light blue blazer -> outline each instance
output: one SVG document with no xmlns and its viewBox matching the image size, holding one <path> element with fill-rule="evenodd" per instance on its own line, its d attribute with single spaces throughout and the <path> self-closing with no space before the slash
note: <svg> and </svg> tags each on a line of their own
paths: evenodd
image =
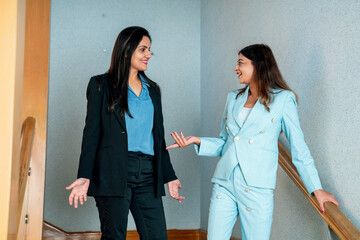
<svg viewBox="0 0 360 240">
<path fill-rule="evenodd" d="M 239 115 L 247 99 L 248 95 L 249 87 L 247 87 L 246 92 L 235 99 L 239 90 L 232 92 L 228 94 L 227 100 L 221 125 L 220 138 L 201 138 L 201 146 L 195 145 L 195 149 L 198 155 L 205 156 L 221 156 L 214 173 L 214 178 L 227 180 L 236 165 L 239 164 L 243 173 L 246 182 L 250 186 L 275 189 L 276 183 L 276 176 L 278 165 L 278 140 L 281 130 L 282 130 L 290 143 L 292 159 L 309 194 L 318 189 L 322 189 L 321 183 L 313 159 L 307 146 L 301 129 L 297 109 L 297 105 L 295 96 L 293 92 L 285 90 L 275 90 L 269 113 L 266 109 L 258 100 L 244 123 L 239 119 Z"/>
</svg>

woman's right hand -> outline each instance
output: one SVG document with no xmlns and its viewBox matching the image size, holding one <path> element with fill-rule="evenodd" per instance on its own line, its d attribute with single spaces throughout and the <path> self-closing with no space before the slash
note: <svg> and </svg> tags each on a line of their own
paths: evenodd
<svg viewBox="0 0 360 240">
<path fill-rule="evenodd" d="M 180 130 L 180 135 L 176 132 L 171 133 L 171 136 L 174 138 L 175 142 L 174 144 L 169 146 L 166 148 L 167 150 L 173 148 L 183 148 L 191 144 L 195 144 L 200 145 L 201 141 L 202 140 L 198 137 L 192 136 L 184 137 L 183 133 Z"/>
<path fill-rule="evenodd" d="M 74 202 L 74 207 L 77 208 L 78 206 L 78 201 L 80 201 L 80 204 L 83 205 L 85 199 L 86 202 L 87 200 L 87 192 L 89 187 L 90 181 L 89 179 L 83 178 L 79 178 L 72 183 L 72 184 L 65 188 L 68 190 L 72 189 L 72 190 L 69 196 L 69 204 L 72 205 L 73 205 Z"/>
</svg>

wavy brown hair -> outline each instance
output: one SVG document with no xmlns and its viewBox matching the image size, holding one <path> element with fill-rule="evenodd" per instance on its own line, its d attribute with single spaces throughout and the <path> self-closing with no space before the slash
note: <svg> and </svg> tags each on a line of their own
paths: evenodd
<svg viewBox="0 0 360 240">
<path fill-rule="evenodd" d="M 277 63 L 270 47 L 264 44 L 255 44 L 246 47 L 239 51 L 238 55 L 242 54 L 251 61 L 254 67 L 254 75 L 256 83 L 259 93 L 259 102 L 264 105 L 268 112 L 270 110 L 269 106 L 273 100 L 272 94 L 276 94 L 273 90 L 277 89 L 284 90 L 288 90 L 293 92 L 298 100 L 296 93 L 288 86 L 281 73 L 278 67 Z M 241 91 L 237 94 L 236 98 L 241 95 L 245 93 L 247 86 L 239 90 Z"/>
</svg>

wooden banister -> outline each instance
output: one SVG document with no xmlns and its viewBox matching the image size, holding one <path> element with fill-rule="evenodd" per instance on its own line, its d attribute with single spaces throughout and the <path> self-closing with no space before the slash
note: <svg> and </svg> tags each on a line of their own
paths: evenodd
<svg viewBox="0 0 360 240">
<path fill-rule="evenodd" d="M 325 209 L 325 213 L 322 214 L 319 206 L 315 197 L 309 195 L 295 167 L 292 162 L 291 155 L 280 142 L 278 143 L 279 149 L 279 164 L 293 181 L 313 206 L 316 210 L 323 218 L 334 232 L 338 235 L 340 239 L 345 240 L 360 240 L 360 233 L 358 229 L 352 224 L 340 210 L 339 208 L 332 203 L 326 202 L 324 205 Z"/>
<path fill-rule="evenodd" d="M 25 194 L 27 186 L 27 181 L 29 173 L 29 170 L 31 155 L 32 146 L 35 133 L 35 126 L 36 120 L 32 117 L 27 117 L 24 122 L 22 126 L 21 138 L 20 155 L 20 165 L 19 188 L 18 208 L 17 215 L 17 229 L 19 229 L 21 220 L 20 218 L 22 213 L 24 201 Z"/>
</svg>

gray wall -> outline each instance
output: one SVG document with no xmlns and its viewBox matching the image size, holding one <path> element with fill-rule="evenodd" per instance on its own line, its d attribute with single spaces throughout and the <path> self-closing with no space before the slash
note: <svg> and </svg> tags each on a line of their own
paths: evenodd
<svg viewBox="0 0 360 240">
<path fill-rule="evenodd" d="M 165 133 L 182 129 L 185 133 L 200 134 L 200 95 L 200 0 L 172 1 L 160 0 L 156 1 L 80 0 L 76 1 L 52 0 L 51 5 L 50 77 L 49 98 L 47 166 L 45 197 L 45 220 L 67 231 L 99 230 L 98 214 L 93 198 L 76 210 L 67 205 L 68 193 L 64 188 L 76 178 L 86 106 L 85 90 L 90 77 L 96 74 L 104 73 L 109 67 L 112 48 L 118 33 L 127 26 L 138 25 L 148 29 L 153 39 L 152 48 L 154 55 L 149 64 L 148 76 L 159 84 L 162 90 Z M 187 199 L 181 204 L 167 196 L 163 197 L 168 229 L 200 229 L 200 194 L 199 161 L 190 148 L 183 151 L 170 151 L 172 162 L 183 187 L 182 193 Z M 129 216 L 129 229 L 136 229 L 133 220 Z M 166 134 L 167 143 L 172 143 L 171 136 Z"/>
<path fill-rule="evenodd" d="M 306 140 L 315 159 L 324 188 L 333 193 L 341 204 L 340 208 L 356 227 L 360 229 L 360 181 L 359 177 L 360 163 L 357 158 L 360 154 L 360 130 L 357 126 L 360 119 L 359 94 L 360 84 L 358 80 L 360 60 L 359 40 L 360 5 L 359 1 L 311 1 L 301 2 L 280 0 L 270 1 L 218 1 L 214 0 L 198 1 L 114 1 L 59 1 L 52 1 L 51 25 L 49 109 L 47 168 L 45 207 L 45 220 L 69 231 L 99 230 L 96 208 L 92 199 L 84 206 L 76 210 L 66 205 L 68 193 L 64 189 L 76 176 L 86 104 L 85 90 L 89 77 L 107 70 L 114 41 L 119 31 L 128 25 L 139 25 L 148 28 L 153 38 L 152 50 L 155 54 L 150 61 L 148 75 L 162 86 L 166 132 L 181 130 L 187 135 L 217 136 L 227 93 L 240 87 L 233 69 L 237 59 L 237 51 L 244 46 L 255 43 L 268 43 L 273 50 L 284 77 L 300 97 L 299 114 Z M 167 196 L 164 200 L 169 229 L 206 229 L 211 185 L 210 180 L 218 159 L 196 157 L 192 148 L 171 151 L 172 161 L 184 188 L 183 193 L 187 198 L 181 206 Z M 315 212 L 286 174 L 279 167 L 275 203 L 274 220 L 271 239 L 328 239 L 328 226 Z M 241 236 L 238 222 L 234 230 L 234 236 Z M 129 229 L 136 229 L 130 216 Z M 168 134 L 167 143 L 172 142 Z"/>
<path fill-rule="evenodd" d="M 306 140 L 315 160 L 324 188 L 333 193 L 341 204 L 340 208 L 359 230 L 360 228 L 360 180 L 359 176 L 360 166 L 359 156 L 360 132 L 359 126 L 360 116 L 359 96 L 360 54 L 359 46 L 360 28 L 359 1 L 244 1 L 223 1 L 209 0 L 201 3 L 201 136 L 217 136 L 227 93 L 240 87 L 236 75 L 232 70 L 237 60 L 237 51 L 252 43 L 267 43 L 272 48 L 284 77 L 299 96 L 299 114 Z M 279 168 L 275 202 L 274 219 L 271 239 L 328 239 L 327 226 L 309 204 L 281 168 Z M 201 158 L 201 228 L 206 229 L 211 186 L 210 182 L 217 160 L 212 158 Z M 234 236 L 241 236 L 238 224 L 234 231 Z"/>
</svg>

